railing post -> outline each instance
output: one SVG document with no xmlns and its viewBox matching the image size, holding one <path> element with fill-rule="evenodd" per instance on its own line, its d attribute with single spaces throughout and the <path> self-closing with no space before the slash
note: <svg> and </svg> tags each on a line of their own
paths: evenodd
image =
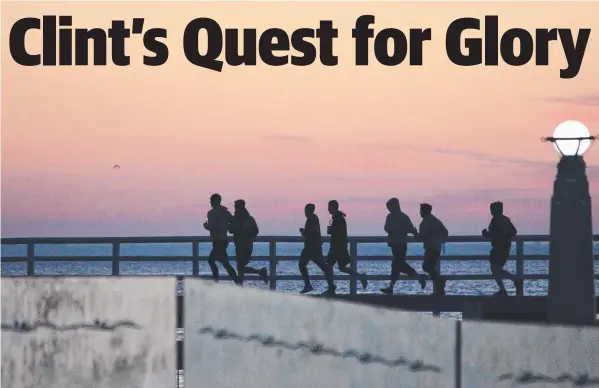
<svg viewBox="0 0 599 388">
<path fill-rule="evenodd" d="M 199 242 L 197 241 L 193 241 L 192 244 L 192 259 L 193 257 L 192 266 L 192 276 L 199 276 Z"/>
<path fill-rule="evenodd" d="M 524 276 L 524 254 L 523 250 L 524 242 L 522 239 L 518 239 L 517 241 L 516 239 L 516 276 L 519 280 L 523 280 Z M 522 287 L 522 291 L 521 295 L 519 294 L 516 296 L 523 296 L 524 294 L 524 287 Z"/>
<path fill-rule="evenodd" d="M 436 263 L 435 266 L 436 271 L 439 276 L 443 276 L 441 274 L 441 263 L 443 256 L 442 257 L 443 251 L 443 247 L 441 247 L 441 249 L 439 253 L 439 258 Z M 437 300 L 435 308 L 433 312 L 433 316 L 439 317 L 440 315 L 440 304 Z M 433 282 L 433 293 L 436 294 L 441 290 L 439 290 L 439 286 L 438 284 Z M 424 256 L 423 259 L 424 261 Z"/>
<path fill-rule="evenodd" d="M 269 276 L 270 290 L 276 290 L 276 276 L 277 268 L 276 245 L 276 241 L 269 241 L 269 265 L 270 263 Z"/>
<path fill-rule="evenodd" d="M 27 243 L 27 275 L 30 276 L 34 276 L 35 274 L 35 246 L 33 243 L 29 243 L 28 245 Z"/>
<path fill-rule="evenodd" d="M 112 275 L 114 276 L 118 276 L 119 274 L 119 267 L 120 261 L 119 263 L 120 249 L 120 243 L 116 242 L 112 244 Z"/>
<path fill-rule="evenodd" d="M 441 262 L 443 257 L 442 254 L 442 247 L 441 250 L 439 253 L 439 258 L 436 263 L 435 265 L 435 269 L 436 269 L 438 275 L 442 276 L 441 273 Z M 440 291 L 438 285 L 438 284 L 433 282 L 433 293 L 437 294 L 438 291 Z M 424 261 L 424 256 L 423 259 Z"/>
<path fill-rule="evenodd" d="M 350 285 L 349 289 L 350 291 L 350 295 L 357 295 L 357 279 L 355 275 L 357 272 L 357 242 L 352 240 L 350 243 L 350 266 L 354 274 L 351 275 L 350 281 Z"/>
</svg>

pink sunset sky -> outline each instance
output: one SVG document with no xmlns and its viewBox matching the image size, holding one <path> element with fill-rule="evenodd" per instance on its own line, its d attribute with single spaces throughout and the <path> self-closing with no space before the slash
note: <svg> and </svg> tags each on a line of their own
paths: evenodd
<svg viewBox="0 0 599 388">
<path fill-rule="evenodd" d="M 200 3 L 31 3 L 2 3 L 2 236 L 202 235 L 210 193 L 219 192 L 230 209 L 234 199 L 244 198 L 264 234 L 296 234 L 303 221 L 303 204 L 313 202 L 324 226 L 327 200 L 337 199 L 347 216 L 350 235 L 383 235 L 386 199 L 398 196 L 406 213 L 419 223 L 418 204 L 427 200 L 452 234 L 477 234 L 489 223 L 488 204 L 500 199 L 521 233 L 548 233 L 549 204 L 558 156 L 551 145 L 539 142 L 542 136 L 549 136 L 560 122 L 572 119 L 585 123 L 593 134 L 599 133 L 599 3 Z M 22 67 L 11 60 L 8 43 L 10 26 L 19 18 L 46 14 L 73 15 L 74 27 L 109 27 L 111 19 L 147 18 L 144 26 L 168 28 L 169 61 L 161 67 L 145 67 L 140 62 L 145 52 L 139 36 L 126 43 L 132 63 L 130 67 Z M 317 27 L 319 19 L 332 19 L 340 33 L 334 47 L 340 66 L 226 67 L 221 74 L 193 66 L 185 59 L 182 47 L 183 28 L 191 19 L 204 16 L 214 18 L 225 28 L 284 28 Z M 567 64 L 559 42 L 550 46 L 550 67 L 457 67 L 446 58 L 444 33 L 452 20 L 462 17 L 484 18 L 485 13 L 499 15 L 500 31 L 512 28 L 593 28 L 581 70 L 576 79 L 560 80 L 558 71 Z M 387 27 L 433 29 L 432 41 L 425 43 L 424 67 L 354 66 L 352 30 L 355 20 L 362 14 L 376 15 L 375 32 Z M 599 150 L 592 148 L 586 155 L 592 196 L 599 185 Z M 28 33 L 29 48 L 40 48 L 40 33 Z M 599 198 L 594 203 L 595 227 L 599 226 Z M 482 37 L 483 31 L 469 33 L 466 37 Z"/>
</svg>

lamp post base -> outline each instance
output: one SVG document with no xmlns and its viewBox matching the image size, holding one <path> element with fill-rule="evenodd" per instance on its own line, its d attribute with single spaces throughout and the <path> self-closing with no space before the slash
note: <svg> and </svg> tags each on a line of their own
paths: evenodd
<svg viewBox="0 0 599 388">
<path fill-rule="evenodd" d="M 564 156 L 558 164 L 558 171 L 554 186 L 554 191 L 551 204 L 549 279 L 547 318 L 550 323 L 578 325 L 594 324 L 596 320 L 592 223 L 591 201 L 586 173 L 586 166 L 581 156 Z"/>
</svg>

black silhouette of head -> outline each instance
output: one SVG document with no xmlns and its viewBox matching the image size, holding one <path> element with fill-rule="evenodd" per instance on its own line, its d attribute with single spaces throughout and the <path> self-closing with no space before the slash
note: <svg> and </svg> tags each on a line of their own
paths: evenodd
<svg viewBox="0 0 599 388">
<path fill-rule="evenodd" d="M 400 204 L 398 199 L 396 198 L 392 198 L 387 201 L 386 206 L 387 208 L 390 212 L 395 211 L 400 209 Z"/>
<path fill-rule="evenodd" d="M 420 204 L 420 213 L 422 217 L 424 217 L 430 215 L 432 212 L 432 205 L 431 205 L 427 203 L 424 203 Z"/>
<path fill-rule="evenodd" d="M 244 200 L 243 199 L 239 199 L 235 201 L 234 202 L 234 208 L 237 210 L 242 210 L 246 208 L 246 204 Z"/>
<path fill-rule="evenodd" d="M 222 196 L 221 198 L 220 194 L 214 193 L 210 198 L 210 203 L 212 207 L 216 207 L 220 205 L 222 200 Z"/>
<path fill-rule="evenodd" d="M 332 214 L 336 213 L 339 209 L 339 205 L 338 201 L 334 200 L 330 200 L 328 203 L 328 210 L 330 214 Z"/>
<path fill-rule="evenodd" d="M 490 211 L 493 216 L 502 215 L 503 213 L 503 203 L 499 201 L 497 201 L 490 204 Z"/>
<path fill-rule="evenodd" d="M 315 213 L 315 205 L 311 203 L 309 203 L 305 205 L 305 216 L 307 217 Z"/>
</svg>

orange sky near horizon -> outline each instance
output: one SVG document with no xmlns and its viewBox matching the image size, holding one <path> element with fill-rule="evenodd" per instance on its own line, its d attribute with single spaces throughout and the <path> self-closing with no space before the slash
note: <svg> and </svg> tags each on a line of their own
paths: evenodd
<svg viewBox="0 0 599 388">
<path fill-rule="evenodd" d="M 261 234 L 295 234 L 303 222 L 303 204 L 313 201 L 324 225 L 328 199 L 338 199 L 347 215 L 350 234 L 383 234 L 386 199 L 397 196 L 414 222 L 419 222 L 418 203 L 428 201 L 453 234 L 478 234 L 488 223 L 488 203 L 503 199 L 507 213 L 522 233 L 548 233 L 549 203 L 558 156 L 550 145 L 538 141 L 563 120 L 575 119 L 585 123 L 593 134 L 599 133 L 599 3 L 429 3 L 341 3 L 113 2 L 41 3 L 2 3 L 2 236 L 205 235 L 201 225 L 208 210 L 208 195 L 219 191 L 230 208 L 234 199 L 244 198 L 261 226 Z M 127 41 L 130 67 L 21 67 L 12 60 L 9 50 L 9 29 L 18 18 L 46 14 L 72 15 L 74 27 L 109 27 L 111 19 L 145 18 L 145 29 L 160 27 L 168 29 L 169 62 L 159 67 L 144 67 L 140 60 L 146 52 L 138 35 Z M 289 32 L 301 27 L 317 27 L 319 20 L 333 20 L 340 33 L 333 50 L 339 58 L 339 66 L 232 67 L 225 65 L 221 74 L 197 67 L 186 61 L 182 47 L 183 29 L 195 17 L 212 17 L 224 28 L 282 28 Z M 450 22 L 461 17 L 483 17 L 489 14 L 499 15 L 500 32 L 516 26 L 530 31 L 541 28 L 593 28 L 579 75 L 573 79 L 561 80 L 558 72 L 566 63 L 559 42 L 550 44 L 550 66 L 460 67 L 449 62 L 445 50 L 445 33 Z M 370 40 L 370 67 L 355 67 L 352 31 L 356 19 L 363 14 L 376 15 L 375 32 L 388 28 L 432 28 L 432 40 L 424 45 L 423 67 L 377 65 Z M 592 148 L 586 156 L 592 196 L 599 185 L 599 153 Z M 28 33 L 28 50 L 41 48 L 41 33 Z M 483 37 L 482 31 L 466 33 L 465 37 Z"/>
</svg>

